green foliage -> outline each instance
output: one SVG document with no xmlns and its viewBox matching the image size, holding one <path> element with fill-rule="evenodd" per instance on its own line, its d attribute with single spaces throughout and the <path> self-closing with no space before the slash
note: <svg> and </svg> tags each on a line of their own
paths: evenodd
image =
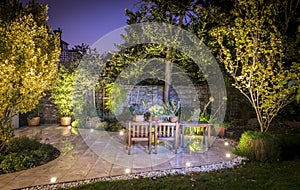
<svg viewBox="0 0 300 190">
<path fill-rule="evenodd" d="M 24 7 L 16 1 L 10 0 L 6 0 L 0 2 L 0 61 L 1 65 L 0 74 L 0 129 L 1 133 L 0 150 L 2 145 L 11 138 L 13 133 L 13 128 L 11 122 L 11 118 L 18 113 L 25 113 L 31 110 L 36 106 L 43 95 L 45 90 L 50 89 L 56 77 L 57 67 L 59 60 L 60 51 L 59 42 L 59 36 L 54 36 L 47 25 L 47 6 L 42 5 L 37 5 L 33 3 Z M 13 11 L 8 13 L 8 9 Z"/>
<path fill-rule="evenodd" d="M 177 104 L 173 101 L 172 100 L 168 102 L 163 105 L 166 115 L 167 113 L 169 116 L 173 116 L 177 115 L 180 108 L 180 101 L 177 102 Z"/>
<path fill-rule="evenodd" d="M 217 27 L 211 30 L 210 34 L 215 37 L 220 47 L 220 52 L 218 57 L 225 66 L 226 70 L 230 74 L 234 81 L 233 86 L 237 88 L 249 101 L 254 109 L 262 132 L 267 131 L 273 119 L 281 109 L 295 99 L 294 94 L 297 89 L 296 85 L 288 85 L 291 80 L 300 82 L 300 66 L 295 62 L 286 62 L 285 58 L 288 54 L 283 50 L 287 48 L 284 42 L 286 35 L 279 29 L 281 25 L 274 22 L 280 15 L 281 9 L 281 5 L 280 1 L 273 1 L 237 0 L 234 4 L 234 8 L 231 12 L 235 19 L 230 24 Z"/>
<path fill-rule="evenodd" d="M 39 115 L 39 111 L 40 109 L 38 104 L 34 109 L 29 112 L 28 113 L 27 117 L 28 119 L 32 119 L 34 117 L 38 117 Z"/>
<path fill-rule="evenodd" d="M 6 144 L 0 155 L 0 173 L 9 173 L 30 168 L 43 164 L 50 161 L 54 159 L 59 155 L 59 151 L 51 145 L 39 143 L 38 141 L 27 138 L 29 137 L 21 136 L 23 137 L 14 138 L 13 140 Z"/>
<path fill-rule="evenodd" d="M 58 107 L 58 113 L 62 116 L 64 116 L 69 117 L 73 115 L 73 109 L 74 105 L 73 100 L 73 91 L 74 79 L 75 73 L 70 73 L 65 67 L 61 66 L 59 72 L 58 77 L 56 83 L 52 90 L 51 96 L 53 99 L 54 104 Z"/>
<path fill-rule="evenodd" d="M 255 131 L 248 131 L 243 133 L 241 137 L 238 145 L 235 150 L 235 152 L 239 155 L 244 156 L 250 159 L 250 160 L 263 161 L 277 161 L 282 158 L 282 149 L 279 137 L 273 134 L 267 133 L 262 133 Z"/>
<path fill-rule="evenodd" d="M 114 113 L 119 113 L 120 111 L 120 107 L 126 100 L 126 93 L 123 89 L 122 86 L 116 83 L 112 83 L 105 85 L 106 94 L 107 98 L 106 103 L 106 109 L 108 109 Z"/>
<path fill-rule="evenodd" d="M 105 64 L 102 57 L 93 50 L 90 50 L 87 54 L 83 56 L 76 70 L 74 80 L 74 89 L 73 93 L 74 107 L 74 113 L 75 119 L 80 119 L 80 120 L 84 126 L 88 119 L 88 118 L 97 117 L 97 112 L 95 106 L 95 92 L 99 87 L 103 87 L 105 86 L 100 86 L 100 82 L 103 85 L 102 76 L 99 81 L 99 76 L 101 76 L 104 74 L 100 72 L 103 71 Z"/>
<path fill-rule="evenodd" d="M 150 114 L 153 116 L 160 116 L 164 114 L 164 107 L 158 104 L 151 106 L 149 109 Z"/>
</svg>

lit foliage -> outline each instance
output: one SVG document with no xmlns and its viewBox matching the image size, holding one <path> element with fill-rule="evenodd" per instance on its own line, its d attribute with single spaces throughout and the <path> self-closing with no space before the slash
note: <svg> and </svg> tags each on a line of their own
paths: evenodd
<svg viewBox="0 0 300 190">
<path fill-rule="evenodd" d="M 73 115 L 73 91 L 74 79 L 75 73 L 70 72 L 65 68 L 61 65 L 57 79 L 56 84 L 53 88 L 52 90 L 51 97 L 52 97 L 54 101 L 53 102 L 58 108 L 58 113 L 62 116 L 69 117 Z"/>
<path fill-rule="evenodd" d="M 5 18 L 5 5 L 2 1 L 0 12 L 0 71 L 0 113 L 1 117 L 0 130 L 1 139 L 0 144 L 9 140 L 13 133 L 11 123 L 11 118 L 18 113 L 25 113 L 35 108 L 41 98 L 44 94 L 45 90 L 50 88 L 56 77 L 57 67 L 60 53 L 59 42 L 59 38 L 50 33 L 47 23 L 47 19 L 46 14 L 48 9 L 47 6 L 40 5 L 34 9 L 29 6 L 22 7 L 18 6 L 15 7 L 15 17 L 9 17 Z M 31 14 L 30 10 L 36 14 Z M 33 11 L 37 9 L 39 11 Z M 11 6 L 11 4 L 6 6 Z"/>
<path fill-rule="evenodd" d="M 278 16 L 280 3 L 279 1 L 274 2 L 260 1 L 236 0 L 233 13 L 236 17 L 231 25 L 227 25 L 215 28 L 210 32 L 216 38 L 220 47 L 219 59 L 223 62 L 227 71 L 234 79 L 234 85 L 250 102 L 256 113 L 257 118 L 262 132 L 267 131 L 270 124 L 273 119 L 277 114 L 279 110 L 292 101 L 296 97 L 292 94 L 297 90 L 297 85 L 289 85 L 290 81 L 295 80 L 299 82 L 300 78 L 299 74 L 300 70 L 299 65 L 294 62 L 288 64 L 284 61 L 285 55 L 284 48 L 284 36 L 279 30 L 275 23 Z"/>
</svg>

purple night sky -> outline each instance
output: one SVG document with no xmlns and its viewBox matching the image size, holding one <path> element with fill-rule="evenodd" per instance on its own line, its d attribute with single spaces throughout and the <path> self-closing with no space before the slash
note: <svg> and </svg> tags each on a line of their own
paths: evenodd
<svg viewBox="0 0 300 190">
<path fill-rule="evenodd" d="M 36 0 L 36 2 L 40 2 L 44 4 L 49 4 L 49 9 L 48 13 L 49 17 L 49 21 L 48 23 L 52 28 L 53 30 L 59 27 L 62 29 L 62 38 L 65 42 L 69 43 L 69 50 L 75 45 L 80 45 L 82 42 L 91 46 L 95 42 L 104 35 L 118 28 L 126 25 L 125 7 L 132 11 L 135 7 L 136 9 L 135 4 L 139 1 L 135 0 L 65 0 Z M 23 0 L 20 2 L 26 2 L 29 0 Z"/>
</svg>

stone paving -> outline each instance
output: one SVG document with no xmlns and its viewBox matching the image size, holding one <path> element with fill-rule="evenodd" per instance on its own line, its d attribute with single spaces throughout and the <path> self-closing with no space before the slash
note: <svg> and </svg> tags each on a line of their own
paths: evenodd
<svg viewBox="0 0 300 190">
<path fill-rule="evenodd" d="M 0 175 L 0 189 L 21 189 L 27 187 L 55 183 L 60 183 L 79 180 L 120 175 L 131 173 L 135 173 L 177 168 L 200 166 L 232 160 L 237 156 L 232 154 L 233 144 L 227 139 L 221 139 L 217 138 L 209 149 L 209 150 L 203 153 L 192 153 L 183 148 L 179 149 L 178 154 L 174 154 L 167 146 L 159 145 L 157 154 L 148 154 L 146 151 L 146 145 L 142 144 L 137 144 L 133 146 L 131 155 L 128 155 L 124 142 L 124 138 L 117 133 L 109 133 L 91 129 L 80 130 L 72 129 L 65 127 L 49 125 L 34 127 L 22 127 L 15 131 L 16 136 L 25 135 L 38 139 L 42 142 L 52 144 L 61 151 L 61 155 L 56 159 L 46 164 L 30 169 L 9 174 Z M 229 142 L 229 146 L 225 146 L 225 142 Z"/>
</svg>

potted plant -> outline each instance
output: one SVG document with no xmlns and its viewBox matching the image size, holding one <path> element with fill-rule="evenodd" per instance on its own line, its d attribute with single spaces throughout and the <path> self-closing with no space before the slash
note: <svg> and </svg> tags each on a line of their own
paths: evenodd
<svg viewBox="0 0 300 190">
<path fill-rule="evenodd" d="M 230 127 L 231 126 L 227 123 L 223 123 L 219 124 L 214 124 L 214 128 L 216 132 L 216 134 L 220 137 L 225 137 L 226 131 L 226 129 Z"/>
<path fill-rule="evenodd" d="M 52 90 L 51 97 L 53 98 L 53 102 L 57 107 L 58 114 L 61 116 L 61 125 L 63 126 L 67 126 L 71 124 L 71 118 L 73 115 L 73 108 L 74 104 L 73 99 L 73 91 L 74 77 L 74 73 L 70 73 L 67 69 L 62 66 L 60 69 L 56 83 L 56 84 Z"/>
<path fill-rule="evenodd" d="M 149 109 L 150 115 L 151 113 L 152 119 L 153 121 L 157 121 L 159 120 L 159 116 L 163 115 L 164 114 L 164 110 L 163 106 L 162 106 L 158 104 L 155 105 L 150 107 Z"/>
<path fill-rule="evenodd" d="M 170 102 L 164 104 L 164 108 L 165 112 L 169 115 L 170 122 L 176 122 L 178 121 L 178 117 L 177 115 L 180 108 L 180 102 L 179 100 L 177 104 L 175 104 L 175 102 L 171 100 L 172 101 L 168 101 Z"/>
<path fill-rule="evenodd" d="M 37 107 L 30 111 L 27 116 L 27 120 L 28 126 L 36 126 L 40 125 L 40 121 L 39 110 L 39 106 L 37 106 Z"/>
<path fill-rule="evenodd" d="M 133 115 L 133 120 L 136 121 L 145 121 L 145 118 L 144 114 L 146 113 L 146 109 L 147 103 L 146 101 L 142 101 L 142 104 L 132 104 L 129 108 L 129 109 Z"/>
</svg>

